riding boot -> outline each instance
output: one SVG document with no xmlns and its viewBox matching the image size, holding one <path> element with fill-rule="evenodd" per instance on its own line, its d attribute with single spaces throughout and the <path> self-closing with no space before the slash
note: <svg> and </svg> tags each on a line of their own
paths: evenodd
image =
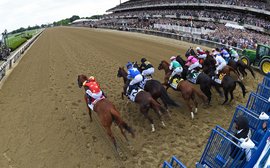
<svg viewBox="0 0 270 168">
<path fill-rule="evenodd" d="M 104 91 L 102 91 L 102 95 L 106 98 L 107 98 L 106 93 L 105 95 Z"/>
<path fill-rule="evenodd" d="M 132 90 L 134 89 L 134 85 L 129 85 L 127 93 L 127 95 L 130 95 Z"/>
</svg>

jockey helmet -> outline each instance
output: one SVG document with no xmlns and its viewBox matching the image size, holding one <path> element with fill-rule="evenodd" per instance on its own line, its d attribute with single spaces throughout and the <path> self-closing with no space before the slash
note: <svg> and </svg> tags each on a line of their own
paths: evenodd
<svg viewBox="0 0 270 168">
<path fill-rule="evenodd" d="M 171 60 L 175 60 L 176 58 L 177 57 L 173 56 L 169 59 Z"/>
<path fill-rule="evenodd" d="M 131 66 L 132 68 L 132 63 L 130 62 L 129 61 L 126 65 L 126 66 L 128 70 Z"/>
<path fill-rule="evenodd" d="M 189 56 L 187 60 L 190 61 L 195 57 L 193 56 Z"/>
<path fill-rule="evenodd" d="M 234 48 L 230 47 L 229 50 L 232 50 Z"/>
<path fill-rule="evenodd" d="M 196 47 L 196 50 L 201 50 L 201 48 L 200 47 Z"/>
<path fill-rule="evenodd" d="M 148 61 L 144 58 L 142 58 L 141 61 L 142 63 L 146 61 Z"/>
<path fill-rule="evenodd" d="M 94 76 L 90 76 L 88 80 L 91 81 L 95 81 L 95 77 Z"/>
</svg>

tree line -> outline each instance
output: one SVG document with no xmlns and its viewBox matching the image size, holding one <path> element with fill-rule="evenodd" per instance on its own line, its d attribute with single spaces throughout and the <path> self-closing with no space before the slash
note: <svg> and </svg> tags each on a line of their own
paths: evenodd
<svg viewBox="0 0 270 168">
<path fill-rule="evenodd" d="M 63 26 L 68 25 L 74 21 L 78 19 L 97 19 L 101 18 L 102 15 L 94 15 L 90 17 L 84 17 L 80 18 L 79 16 L 75 15 L 72 16 L 72 17 L 60 20 L 61 21 L 56 21 L 51 24 L 54 26 Z M 24 28 L 22 27 L 11 32 L 8 34 L 13 34 L 20 33 L 25 31 L 37 29 L 42 28 L 44 28 L 48 26 L 47 24 L 40 24 L 42 25 L 29 26 L 26 28 Z"/>
</svg>

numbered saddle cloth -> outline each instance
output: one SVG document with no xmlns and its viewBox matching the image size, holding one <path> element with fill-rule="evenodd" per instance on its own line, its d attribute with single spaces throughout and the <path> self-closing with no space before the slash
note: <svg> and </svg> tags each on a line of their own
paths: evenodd
<svg viewBox="0 0 270 168">
<path fill-rule="evenodd" d="M 198 84 L 196 83 L 197 81 L 197 79 L 201 72 L 194 72 L 190 73 L 187 77 L 188 81 L 189 81 L 194 84 Z"/>
<path fill-rule="evenodd" d="M 177 89 L 178 83 L 184 79 L 180 78 L 174 78 L 172 82 L 171 84 L 170 82 L 170 86 L 174 89 Z"/>
<path fill-rule="evenodd" d="M 131 101 L 135 102 L 135 99 L 138 93 L 144 90 L 139 88 L 137 89 L 133 89 L 129 95 L 128 96 Z"/>
<path fill-rule="evenodd" d="M 104 95 L 103 97 L 102 95 L 101 97 L 95 100 L 90 104 L 88 104 L 88 106 L 93 112 L 94 110 L 94 105 L 99 101 L 105 99 Z"/>
</svg>

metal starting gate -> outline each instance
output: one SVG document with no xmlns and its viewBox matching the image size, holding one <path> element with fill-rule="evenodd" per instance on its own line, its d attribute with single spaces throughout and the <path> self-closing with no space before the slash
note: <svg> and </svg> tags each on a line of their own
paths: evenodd
<svg viewBox="0 0 270 168">
<path fill-rule="evenodd" d="M 270 104 L 269 100 L 253 92 L 251 92 L 251 94 L 249 96 L 248 103 L 247 101 L 246 108 L 254 112 L 259 115 L 260 114 L 262 113 L 260 112 L 264 112 L 268 114 L 269 116 L 270 110 Z"/>
<path fill-rule="evenodd" d="M 216 126 L 212 131 L 205 148 L 200 160 L 196 165 L 197 168 L 221 168 L 226 167 L 243 168 L 250 168 L 254 167 L 260 156 L 266 144 L 266 140 L 270 137 L 270 120 L 268 117 L 268 126 L 267 130 L 262 130 L 262 124 L 267 120 L 261 120 L 260 115 L 263 111 L 270 117 L 270 72 L 264 78 L 262 84 L 258 84 L 256 93 L 252 92 L 251 93 L 247 102 L 246 107 L 239 105 L 237 106 L 232 120 L 228 130 L 226 130 L 219 126 Z M 247 151 L 240 146 L 241 142 L 238 138 L 233 137 L 237 130 L 235 128 L 235 120 L 240 116 L 244 116 L 248 119 L 250 132 L 250 138 L 254 143 L 256 147 L 250 150 L 251 155 L 250 160 L 246 160 L 246 153 Z M 174 155 L 170 162 L 165 161 L 162 168 L 185 168 L 184 164 L 178 160 Z"/>
<path fill-rule="evenodd" d="M 171 158 L 171 160 L 169 164 L 166 160 L 165 163 L 164 161 L 163 168 L 186 168 L 186 166 L 174 156 Z"/>
<path fill-rule="evenodd" d="M 258 84 L 257 91 L 255 92 L 266 99 L 269 99 L 270 97 L 270 85 L 268 88 L 266 85 L 262 84 Z"/>
</svg>

